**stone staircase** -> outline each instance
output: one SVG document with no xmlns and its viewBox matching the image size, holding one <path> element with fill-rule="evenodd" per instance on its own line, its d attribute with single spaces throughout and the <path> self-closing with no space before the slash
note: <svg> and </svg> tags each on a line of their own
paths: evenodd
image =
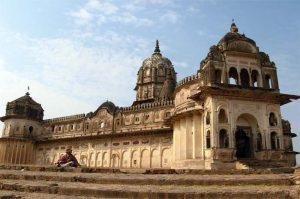
<svg viewBox="0 0 300 199">
<path fill-rule="evenodd" d="M 286 163 L 285 162 L 275 161 L 258 160 L 254 159 L 241 159 L 236 162 L 236 164 L 238 169 L 257 169 L 274 168 L 285 168 Z"/>
<path fill-rule="evenodd" d="M 52 167 L 16 166 L 0 166 L 0 198 L 32 198 L 34 199 L 53 198 L 145 198 L 218 198 L 222 199 L 233 198 L 245 199 L 260 198 L 300 198 L 300 191 L 291 170 L 252 170 L 212 171 L 190 170 L 139 170 L 132 174 L 130 170 L 106 169 L 93 169 L 85 168 L 62 170 Z"/>
</svg>

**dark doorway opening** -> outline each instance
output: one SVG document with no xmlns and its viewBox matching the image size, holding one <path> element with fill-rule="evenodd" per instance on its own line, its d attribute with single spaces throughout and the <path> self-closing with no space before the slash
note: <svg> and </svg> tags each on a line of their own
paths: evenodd
<svg viewBox="0 0 300 199">
<path fill-rule="evenodd" d="M 236 133 L 235 132 L 236 148 L 236 157 L 241 159 L 242 158 L 251 158 L 252 156 L 252 143 L 251 128 L 249 127 L 238 127 Z"/>
</svg>

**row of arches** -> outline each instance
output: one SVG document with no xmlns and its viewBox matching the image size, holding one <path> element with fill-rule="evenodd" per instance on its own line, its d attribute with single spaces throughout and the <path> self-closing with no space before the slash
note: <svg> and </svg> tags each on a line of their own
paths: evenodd
<svg viewBox="0 0 300 199">
<path fill-rule="evenodd" d="M 218 148 L 229 148 L 229 136 L 226 129 L 221 129 L 218 134 L 219 144 Z M 272 131 L 270 135 L 271 148 L 272 150 L 276 150 L 280 148 L 280 139 L 277 133 L 278 132 Z M 262 136 L 261 133 L 258 132 L 256 136 L 256 150 L 259 151 L 263 150 Z M 207 149 L 211 148 L 211 132 L 208 130 L 206 133 L 206 147 Z M 243 136 L 245 135 L 238 134 L 236 133 L 235 137 L 237 141 L 239 137 L 239 136 Z"/>
<path fill-rule="evenodd" d="M 245 88 L 250 87 L 263 87 L 267 89 L 273 89 L 272 79 L 270 74 L 267 74 L 263 76 L 257 71 L 259 70 L 251 70 L 251 72 L 249 72 L 246 68 L 242 68 L 239 73 L 236 67 L 231 67 L 228 72 L 228 83 L 232 85 L 239 85 Z M 220 69 L 216 69 L 215 72 L 215 79 L 216 83 L 222 83 L 222 72 Z"/>
<path fill-rule="evenodd" d="M 227 113 L 226 113 L 225 109 L 221 108 L 220 107 L 218 114 L 218 123 L 227 123 L 228 121 Z M 210 122 L 211 118 L 210 112 L 207 112 L 206 115 L 205 121 L 206 125 L 210 125 L 211 121 Z"/>
<path fill-rule="evenodd" d="M 227 123 L 228 121 L 227 115 L 225 109 L 221 108 L 219 111 L 218 116 L 218 122 L 221 123 Z M 269 125 L 272 126 L 277 126 L 278 123 L 276 115 L 274 112 L 271 112 L 269 115 Z M 210 125 L 210 112 L 207 112 L 206 115 L 206 120 L 205 118 L 206 124 L 206 125 Z"/>
<path fill-rule="evenodd" d="M 125 150 L 121 152 L 112 152 L 111 154 L 107 151 L 98 152 L 94 151 L 90 152 L 89 154 L 85 152 L 74 152 L 74 155 L 78 160 L 81 165 L 92 167 L 102 167 L 125 168 L 169 168 L 171 165 L 171 148 L 163 148 L 162 150 L 156 149 L 149 150 L 151 149 L 134 150 L 130 151 L 131 150 Z M 52 159 L 52 163 L 54 164 L 62 153 L 54 154 Z M 46 157 L 42 159 L 47 159 Z"/>
</svg>

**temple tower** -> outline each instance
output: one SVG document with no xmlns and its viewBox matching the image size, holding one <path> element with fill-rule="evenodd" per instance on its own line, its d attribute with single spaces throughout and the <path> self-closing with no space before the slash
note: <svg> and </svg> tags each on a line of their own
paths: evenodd
<svg viewBox="0 0 300 199">
<path fill-rule="evenodd" d="M 137 83 L 135 88 L 136 94 L 136 99 L 133 105 L 137 104 L 158 101 L 169 100 L 173 100 L 173 94 L 176 84 L 176 73 L 173 66 L 171 62 L 168 58 L 162 56 L 160 49 L 158 40 L 157 39 L 155 49 L 152 55 L 148 58 L 144 60 L 141 67 L 138 72 L 137 77 Z"/>
<path fill-rule="evenodd" d="M 42 126 L 43 116 L 43 110 L 40 104 L 34 101 L 30 96 L 29 91 L 25 95 L 11 102 L 7 103 L 6 111 L 6 115 L 0 118 L 4 125 L 2 136 L 0 139 L 0 149 L 2 152 L 0 155 L 0 163 L 9 164 L 30 164 L 34 162 L 35 152 L 35 146 L 34 139 L 44 131 Z"/>
<path fill-rule="evenodd" d="M 207 55 L 201 62 L 197 74 L 180 81 L 175 90 L 175 110 L 173 116 L 173 150 L 174 168 L 184 168 L 215 169 L 224 168 L 233 169 L 252 161 L 272 161 L 275 165 L 295 166 L 295 154 L 290 145 L 293 134 L 283 131 L 280 107 L 294 99 L 299 99 L 299 96 L 284 94 L 280 93 L 275 63 L 271 61 L 267 54 L 260 51 L 255 41 L 240 33 L 235 23 L 231 23 L 230 29 L 216 45 L 211 46 Z"/>
</svg>

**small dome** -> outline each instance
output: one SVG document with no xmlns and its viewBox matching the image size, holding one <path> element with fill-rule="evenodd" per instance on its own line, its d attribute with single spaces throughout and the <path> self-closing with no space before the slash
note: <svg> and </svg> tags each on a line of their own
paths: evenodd
<svg viewBox="0 0 300 199">
<path fill-rule="evenodd" d="M 218 46 L 219 46 L 223 49 L 222 50 L 236 51 L 239 52 L 256 53 L 258 52 L 258 48 L 256 45 L 255 41 L 247 37 L 243 34 L 239 34 L 238 29 L 234 23 L 231 24 L 230 32 L 229 32 L 219 41 Z"/>
<path fill-rule="evenodd" d="M 27 92 L 25 95 L 11 102 L 9 102 L 7 103 L 6 112 L 6 116 L 15 116 L 24 118 L 29 119 L 37 120 L 39 121 L 43 120 L 43 110 L 42 106 L 31 98 L 29 93 Z"/>
<path fill-rule="evenodd" d="M 102 103 L 99 107 L 95 113 L 99 111 L 99 110 L 105 108 L 103 109 L 107 109 L 107 111 L 111 114 L 113 114 L 117 108 L 114 104 L 114 103 L 110 101 L 105 101 L 107 102 Z"/>
</svg>

